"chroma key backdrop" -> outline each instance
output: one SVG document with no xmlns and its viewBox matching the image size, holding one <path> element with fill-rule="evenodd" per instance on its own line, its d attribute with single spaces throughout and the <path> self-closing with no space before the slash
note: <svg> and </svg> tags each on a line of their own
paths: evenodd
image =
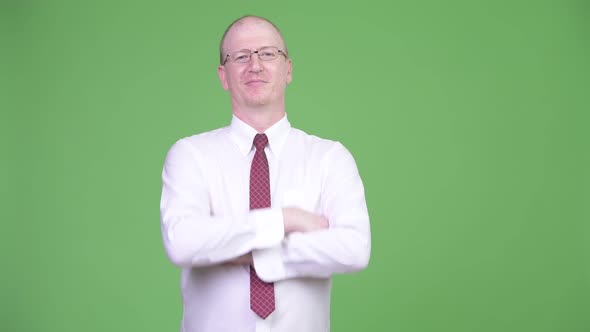
<svg viewBox="0 0 590 332">
<path fill-rule="evenodd" d="M 368 269 L 357 274 L 335 276 L 332 298 L 332 331 L 475 332 L 588 332 L 590 323 L 590 4 L 584 0 L 416 1 L 111 1 L 22 0 L 0 2 L 0 120 L 2 225 L 0 247 L 0 332 L 178 331 L 181 317 L 179 270 L 165 258 L 158 219 L 162 168 L 167 150 L 177 139 L 230 124 L 231 104 L 217 77 L 219 39 L 229 22 L 247 13 L 269 17 L 283 30 L 293 61 L 293 81 L 287 90 L 287 111 L 292 125 L 312 134 L 342 142 L 353 153 L 365 185 L 373 238 L 372 256 Z"/>
</svg>

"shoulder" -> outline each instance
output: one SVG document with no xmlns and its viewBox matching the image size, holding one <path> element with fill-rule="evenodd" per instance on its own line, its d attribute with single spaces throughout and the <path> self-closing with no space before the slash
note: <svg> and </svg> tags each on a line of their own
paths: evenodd
<svg viewBox="0 0 590 332">
<path fill-rule="evenodd" d="M 290 134 L 292 141 L 297 144 L 302 144 L 307 152 L 324 158 L 332 159 L 342 157 L 352 157 L 348 150 L 341 142 L 334 140 L 318 137 L 318 136 L 309 134 L 300 129 L 292 128 Z"/>
<path fill-rule="evenodd" d="M 224 127 L 218 129 L 196 134 L 178 139 L 171 147 L 168 152 L 168 158 L 174 156 L 181 155 L 185 157 L 197 157 L 200 155 L 207 154 L 211 152 L 220 151 L 228 142 L 229 135 L 228 134 L 228 127 Z"/>
<path fill-rule="evenodd" d="M 228 127 L 221 128 L 205 132 L 186 137 L 180 139 L 179 142 L 183 142 L 192 146 L 197 147 L 209 146 L 224 143 L 228 135 Z"/>
<path fill-rule="evenodd" d="M 327 139 L 305 133 L 304 131 L 298 129 L 294 129 L 292 134 L 295 141 L 304 142 L 304 144 L 300 144 L 304 149 L 303 154 L 307 162 L 311 162 L 319 171 L 323 173 L 326 179 L 331 179 L 339 181 L 343 181 L 347 179 L 359 177 L 359 174 L 355 159 L 348 149 L 340 142 L 335 140 Z"/>
</svg>

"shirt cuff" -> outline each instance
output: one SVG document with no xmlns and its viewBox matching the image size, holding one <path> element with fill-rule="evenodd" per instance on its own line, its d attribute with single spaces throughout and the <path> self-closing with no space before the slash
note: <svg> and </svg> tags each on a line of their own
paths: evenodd
<svg viewBox="0 0 590 332">
<path fill-rule="evenodd" d="M 251 211 L 248 217 L 248 222 L 250 225 L 254 225 L 255 231 L 255 237 L 253 249 L 260 249 L 269 248 L 277 245 L 284 239 L 284 226 L 282 209 L 260 209 Z"/>
<path fill-rule="evenodd" d="M 281 244 L 271 248 L 257 250 L 253 250 L 252 253 L 253 265 L 259 278 L 266 282 L 274 282 L 285 278 L 285 266 L 283 262 Z"/>
<path fill-rule="evenodd" d="M 285 268 L 283 263 L 281 242 L 284 238 L 284 226 L 282 209 L 262 209 L 251 211 L 249 217 L 249 222 L 255 225 L 257 234 L 255 242 L 256 244 L 252 254 L 253 264 L 260 279 L 266 282 L 273 282 L 284 278 L 285 274 Z"/>
</svg>

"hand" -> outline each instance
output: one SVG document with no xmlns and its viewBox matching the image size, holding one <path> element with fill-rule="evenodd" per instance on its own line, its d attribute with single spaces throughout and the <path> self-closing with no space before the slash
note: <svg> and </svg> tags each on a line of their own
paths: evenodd
<svg viewBox="0 0 590 332">
<path fill-rule="evenodd" d="M 283 208 L 283 218 L 284 222 L 285 232 L 287 234 L 294 232 L 310 232 L 329 228 L 329 224 L 327 219 L 319 215 L 314 214 L 305 210 L 298 208 Z"/>
<path fill-rule="evenodd" d="M 251 252 L 249 253 L 248 253 L 230 260 L 226 261 L 225 264 L 234 265 L 251 265 L 253 264 L 253 260 Z"/>
</svg>

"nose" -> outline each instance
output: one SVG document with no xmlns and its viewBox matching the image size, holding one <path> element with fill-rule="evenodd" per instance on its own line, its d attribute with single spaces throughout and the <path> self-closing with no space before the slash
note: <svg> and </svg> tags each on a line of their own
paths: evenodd
<svg viewBox="0 0 590 332">
<path fill-rule="evenodd" d="M 262 60 L 260 60 L 257 53 L 253 53 L 255 54 L 251 54 L 251 55 L 249 63 L 249 70 L 253 72 L 261 72 L 263 69 Z"/>
</svg>

